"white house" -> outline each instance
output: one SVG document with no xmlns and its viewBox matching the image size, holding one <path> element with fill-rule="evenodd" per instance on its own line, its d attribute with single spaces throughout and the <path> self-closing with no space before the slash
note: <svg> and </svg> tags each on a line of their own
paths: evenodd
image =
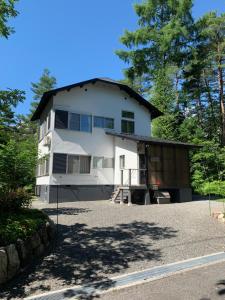
<svg viewBox="0 0 225 300">
<path fill-rule="evenodd" d="M 32 118 L 33 121 L 40 120 L 40 129 L 38 149 L 39 153 L 39 164 L 37 169 L 36 192 L 40 198 L 50 203 L 55 202 L 58 197 L 59 202 L 99 199 L 109 199 L 115 188 L 120 185 L 127 186 L 144 187 L 148 182 L 145 175 L 146 160 L 144 156 L 145 150 L 141 148 L 140 142 L 151 142 L 151 124 L 151 120 L 161 115 L 160 111 L 129 87 L 113 80 L 104 78 L 96 78 L 49 91 L 44 94 Z M 185 148 L 188 144 L 176 143 Z M 156 143 L 160 143 L 159 139 Z"/>
</svg>

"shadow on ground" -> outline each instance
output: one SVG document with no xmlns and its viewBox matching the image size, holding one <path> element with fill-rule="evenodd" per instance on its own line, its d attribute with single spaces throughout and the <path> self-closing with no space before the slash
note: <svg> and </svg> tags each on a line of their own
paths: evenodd
<svg viewBox="0 0 225 300">
<path fill-rule="evenodd" d="M 170 227 L 161 227 L 154 223 L 142 222 L 135 221 L 128 224 L 119 224 L 113 227 L 98 227 L 90 228 L 85 224 L 76 224 L 71 226 L 59 225 L 59 232 L 58 241 L 54 251 L 42 260 L 37 262 L 18 278 L 6 286 L 2 294 L 1 299 L 5 297 L 7 299 L 23 298 L 28 295 L 36 292 L 41 293 L 50 290 L 52 282 L 56 282 L 54 289 L 61 288 L 63 284 L 67 286 L 74 285 L 87 285 L 91 282 L 102 282 L 96 283 L 96 287 L 100 288 L 113 287 L 114 281 L 109 279 L 113 274 L 125 271 L 132 262 L 142 261 L 144 267 L 144 261 L 148 261 L 152 260 L 159 261 L 162 255 L 160 249 L 153 248 L 155 240 L 170 239 L 176 236 L 177 231 Z M 92 299 L 96 296 L 92 290 L 88 295 L 82 292 L 79 299 Z M 64 297 L 71 298 L 74 293 L 72 289 L 64 293 Z M 48 214 L 54 214 L 53 210 L 49 210 Z M 63 212 L 70 215 L 69 209 Z"/>
<path fill-rule="evenodd" d="M 225 294 L 225 280 L 219 280 L 221 281 L 217 282 L 217 288 L 219 288 L 218 293 L 219 296 L 223 296 L 224 298 Z"/>
<path fill-rule="evenodd" d="M 58 215 L 77 215 L 83 213 L 87 213 L 91 211 L 91 210 L 84 208 L 75 208 L 59 207 L 58 210 Z M 54 216 L 57 215 L 57 209 L 53 208 L 46 208 L 41 210 L 43 211 L 50 216 Z"/>
</svg>

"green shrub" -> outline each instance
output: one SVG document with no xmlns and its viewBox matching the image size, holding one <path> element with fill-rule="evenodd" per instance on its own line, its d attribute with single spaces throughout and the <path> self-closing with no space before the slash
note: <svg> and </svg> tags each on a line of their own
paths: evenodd
<svg viewBox="0 0 225 300">
<path fill-rule="evenodd" d="M 209 195 L 209 194 L 221 196 L 225 196 L 225 181 L 212 181 L 210 182 L 204 182 L 201 186 L 201 188 L 200 188 L 203 195 Z"/>
<path fill-rule="evenodd" d="M 0 246 L 4 246 L 9 244 L 14 243 L 19 239 L 25 240 L 29 237 L 47 220 L 47 216 L 42 212 L 38 210 L 32 209 L 20 209 L 15 212 L 8 212 L 0 213 Z"/>
<path fill-rule="evenodd" d="M 30 206 L 31 202 L 31 194 L 23 188 L 19 188 L 13 191 L 8 191 L 7 189 L 1 188 L 0 191 L 0 211 L 15 211 L 21 208 L 25 208 Z"/>
</svg>

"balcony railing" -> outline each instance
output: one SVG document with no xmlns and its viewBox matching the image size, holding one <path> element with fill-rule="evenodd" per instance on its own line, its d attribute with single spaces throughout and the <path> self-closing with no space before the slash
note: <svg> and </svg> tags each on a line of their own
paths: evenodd
<svg viewBox="0 0 225 300">
<path fill-rule="evenodd" d="M 146 169 L 121 169 L 121 178 L 120 182 L 121 186 L 137 186 L 146 185 L 147 183 Z"/>
</svg>

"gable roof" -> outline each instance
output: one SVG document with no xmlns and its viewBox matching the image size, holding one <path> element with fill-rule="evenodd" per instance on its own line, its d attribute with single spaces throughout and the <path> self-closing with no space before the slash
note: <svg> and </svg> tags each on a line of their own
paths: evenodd
<svg viewBox="0 0 225 300">
<path fill-rule="evenodd" d="M 94 78 L 89 80 L 88 80 L 77 83 L 59 88 L 54 89 L 44 93 L 40 101 L 38 106 L 35 111 L 32 117 L 31 116 L 31 121 L 35 121 L 35 120 L 39 119 L 42 112 L 46 106 L 51 97 L 55 95 L 59 92 L 67 90 L 68 91 L 73 88 L 80 86 L 81 87 L 87 84 L 91 83 L 93 84 L 97 82 L 102 82 L 117 86 L 122 90 L 124 91 L 137 101 L 141 105 L 142 105 L 148 109 L 151 114 L 152 119 L 156 118 L 164 114 L 161 112 L 155 107 L 146 100 L 140 95 L 127 85 L 121 83 L 108 78 Z"/>
</svg>

